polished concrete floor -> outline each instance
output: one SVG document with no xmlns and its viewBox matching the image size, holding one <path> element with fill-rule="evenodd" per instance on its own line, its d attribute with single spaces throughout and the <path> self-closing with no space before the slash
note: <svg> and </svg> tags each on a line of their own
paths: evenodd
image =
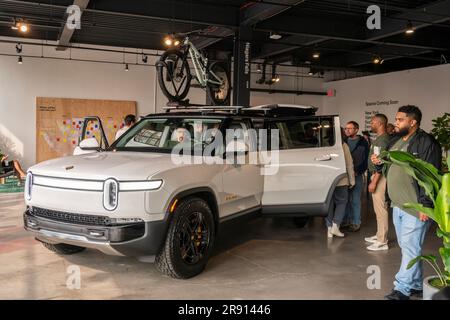
<svg viewBox="0 0 450 320">
<path fill-rule="evenodd" d="M 0 299 L 382 299 L 384 294 L 391 290 L 393 278 L 399 266 L 400 251 L 396 243 L 393 227 L 390 232 L 391 250 L 382 252 L 367 252 L 363 237 L 375 234 L 375 220 L 372 212 L 364 205 L 363 226 L 360 232 L 347 235 L 344 239 L 327 239 L 323 219 L 314 219 L 303 229 L 296 228 L 289 219 L 274 220 L 261 218 L 246 223 L 232 224 L 224 227 L 221 231 L 217 248 L 204 273 L 190 280 L 176 280 L 159 274 L 153 265 L 136 261 L 132 258 L 108 256 L 90 249 L 76 255 L 61 257 L 47 250 L 29 234 L 23 230 L 22 213 L 25 207 L 22 194 L 0 194 Z M 81 273 L 80 289 L 70 289 L 65 282 L 73 283 L 68 272 L 72 265 L 78 266 Z M 380 288 L 369 289 L 367 285 L 371 267 L 380 270 Z M 431 230 L 427 238 L 424 252 L 435 252 L 440 244 Z M 426 274 L 431 274 L 430 270 L 426 268 Z"/>
</svg>

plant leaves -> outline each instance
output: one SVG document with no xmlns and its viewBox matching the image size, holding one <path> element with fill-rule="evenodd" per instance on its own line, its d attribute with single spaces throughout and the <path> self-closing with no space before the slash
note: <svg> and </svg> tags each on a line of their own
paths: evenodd
<svg viewBox="0 0 450 320">
<path fill-rule="evenodd" d="M 444 265 L 445 271 L 450 272 L 450 248 L 446 248 L 442 247 L 439 250 L 439 252 L 440 254 Z"/>
<path fill-rule="evenodd" d="M 407 266 L 407 270 L 408 270 L 414 266 L 417 262 L 424 260 L 428 261 L 428 262 L 436 264 L 436 260 L 437 260 L 436 256 L 432 255 L 422 255 L 413 259 L 409 262 Z"/>
<path fill-rule="evenodd" d="M 433 220 L 440 225 L 441 222 L 440 217 L 440 216 L 435 213 L 434 209 L 426 207 L 425 208 L 422 204 L 414 203 L 406 203 L 402 205 L 404 206 L 402 207 L 407 208 L 413 209 L 419 212 L 421 212 L 425 214 Z"/>
</svg>

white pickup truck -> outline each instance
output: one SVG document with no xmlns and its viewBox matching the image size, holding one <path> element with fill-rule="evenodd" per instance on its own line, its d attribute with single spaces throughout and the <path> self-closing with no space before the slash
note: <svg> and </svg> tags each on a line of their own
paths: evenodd
<svg viewBox="0 0 450 320">
<path fill-rule="evenodd" d="M 134 256 L 141 260 L 154 261 L 159 270 L 175 278 L 189 278 L 202 272 L 212 252 L 220 223 L 247 214 L 258 214 L 272 216 L 291 216 L 304 223 L 309 216 L 326 216 L 331 205 L 332 194 L 338 181 L 346 174 L 338 116 L 317 116 L 313 107 L 282 105 L 268 105 L 254 108 L 227 107 L 195 108 L 175 108 L 167 112 L 145 116 L 110 146 L 103 148 L 104 142 L 81 141 L 80 148 L 89 153 L 46 161 L 29 168 L 25 188 L 26 211 L 24 215 L 24 227 L 48 248 L 60 254 L 73 254 L 88 248 L 94 248 L 108 254 Z M 202 153 L 202 162 L 176 163 L 173 156 L 175 148 L 181 145 L 189 150 L 205 150 L 215 143 L 223 141 L 231 129 L 234 144 L 216 148 L 206 156 Z M 277 162 L 262 160 L 257 140 L 259 134 L 249 134 L 252 129 L 265 129 L 269 138 L 278 141 L 278 146 L 269 152 L 277 152 Z M 225 161 L 237 155 L 247 159 L 253 155 L 256 161 Z M 264 168 L 271 174 L 261 174 Z M 196 153 L 188 157 L 195 160 Z"/>
</svg>

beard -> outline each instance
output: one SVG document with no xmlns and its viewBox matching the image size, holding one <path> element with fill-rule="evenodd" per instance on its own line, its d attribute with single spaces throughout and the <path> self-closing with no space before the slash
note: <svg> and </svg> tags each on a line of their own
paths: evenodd
<svg viewBox="0 0 450 320">
<path fill-rule="evenodd" d="M 398 131 L 396 131 L 396 135 L 401 136 L 399 137 L 403 137 L 406 136 L 409 132 L 409 128 L 398 128 Z"/>
</svg>

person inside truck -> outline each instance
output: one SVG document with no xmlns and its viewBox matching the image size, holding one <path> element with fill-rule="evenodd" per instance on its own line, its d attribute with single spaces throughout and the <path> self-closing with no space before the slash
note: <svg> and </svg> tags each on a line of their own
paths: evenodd
<svg viewBox="0 0 450 320">
<path fill-rule="evenodd" d="M 128 114 L 124 119 L 124 124 L 125 124 L 122 128 L 118 130 L 115 136 L 115 140 L 116 140 L 127 131 L 130 127 L 134 125 L 136 121 L 136 119 L 135 115 L 131 114 Z"/>
</svg>

